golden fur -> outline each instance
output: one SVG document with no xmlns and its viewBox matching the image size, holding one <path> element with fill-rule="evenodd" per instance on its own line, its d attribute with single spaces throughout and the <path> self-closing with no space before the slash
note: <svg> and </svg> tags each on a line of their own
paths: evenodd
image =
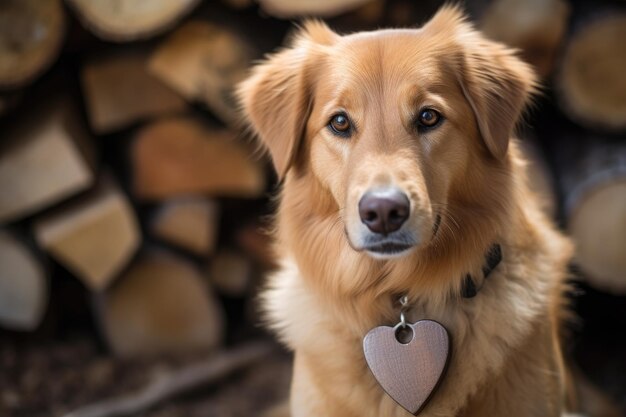
<svg viewBox="0 0 626 417">
<path fill-rule="evenodd" d="M 507 417 L 562 416 L 565 386 L 558 333 L 562 304 L 563 282 L 572 247 L 540 210 L 536 197 L 526 182 L 523 159 L 511 134 L 535 86 L 534 73 L 507 48 L 484 38 L 467 23 L 457 8 L 445 7 L 421 29 L 384 30 L 339 36 L 320 22 L 307 22 L 289 46 L 257 66 L 238 90 L 247 121 L 268 149 L 283 184 L 277 219 L 277 248 L 283 267 L 273 275 L 262 298 L 272 327 L 296 355 L 290 406 L 292 417 L 385 417 L 409 415 L 378 386 L 366 365 L 362 351 L 362 337 L 373 327 L 397 323 L 397 296 L 409 294 L 411 321 L 427 318 L 441 322 L 451 334 L 453 352 L 447 375 L 421 416 Z M 417 237 L 414 249 L 400 258 L 375 259 L 359 247 L 358 199 L 369 188 L 392 184 L 407 192 L 412 206 L 407 226 Z M 486 249 L 494 242 L 501 244 L 504 258 L 474 299 L 460 298 L 461 278 L 468 272 L 480 278 Z M 412 126 L 416 111 L 425 105 L 436 108 L 446 117 L 438 128 L 418 134 Z M 337 109 L 347 110 L 358 129 L 350 139 L 336 138 L 326 126 Z M 443 219 L 436 234 L 431 233 L 437 214 Z"/>
</svg>

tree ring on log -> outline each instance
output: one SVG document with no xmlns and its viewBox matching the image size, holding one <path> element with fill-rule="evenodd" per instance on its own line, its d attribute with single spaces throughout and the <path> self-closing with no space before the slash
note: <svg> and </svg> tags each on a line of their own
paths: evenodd
<svg viewBox="0 0 626 417">
<path fill-rule="evenodd" d="M 564 207 L 568 230 L 576 244 L 576 253 L 574 261 L 581 270 L 588 283 L 597 289 L 617 294 L 626 294 L 626 280 L 624 274 L 626 267 L 626 257 L 623 252 L 626 245 L 626 146 L 619 142 L 604 141 L 597 137 L 591 136 L 580 138 L 572 137 L 568 138 L 570 147 L 560 154 L 561 159 L 560 180 L 564 194 Z"/>
<path fill-rule="evenodd" d="M 626 37 L 626 14 L 622 13 L 595 20 L 576 32 L 566 49 L 563 58 L 557 82 L 561 105 L 573 120 L 590 127 L 598 127 L 609 130 L 621 130 L 626 128 L 626 78 L 623 73 L 626 66 L 626 48 L 623 44 Z"/>
<path fill-rule="evenodd" d="M 19 88 L 31 82 L 45 71 L 55 60 L 61 48 L 65 30 L 65 18 L 60 0 L 2 0 L 0 6 L 0 88 Z"/>
<path fill-rule="evenodd" d="M 97 36 L 108 41 L 123 42 L 146 39 L 159 34 L 170 28 L 198 4 L 200 0 L 180 0 L 176 1 L 166 0 L 65 0 L 75 10 L 82 23 Z"/>
</svg>

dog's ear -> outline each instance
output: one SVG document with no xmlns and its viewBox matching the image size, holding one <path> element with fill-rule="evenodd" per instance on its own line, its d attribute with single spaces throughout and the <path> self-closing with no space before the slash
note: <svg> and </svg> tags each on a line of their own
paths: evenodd
<svg viewBox="0 0 626 417">
<path fill-rule="evenodd" d="M 460 82 L 464 93 L 473 110 L 484 142 L 490 153 L 498 159 L 503 159 L 507 153 L 510 138 L 514 128 L 536 87 L 535 75 L 530 66 L 517 58 L 511 50 L 499 44 L 479 38 L 475 44 L 467 45 L 463 55 L 465 59 L 461 67 Z"/>
<path fill-rule="evenodd" d="M 268 57 L 265 61 L 253 68 L 251 75 L 238 86 L 237 95 L 246 120 L 269 152 L 280 179 L 284 177 L 293 163 L 311 111 L 314 63 L 324 45 L 332 44 L 338 36 L 320 21 L 308 21 L 298 31 L 290 45 L 285 49 Z"/>
<path fill-rule="evenodd" d="M 466 98 L 473 110 L 483 140 L 489 152 L 498 159 L 503 159 L 507 153 L 510 136 L 521 114 L 537 87 L 536 76 L 530 66 L 518 58 L 513 50 L 499 43 L 487 39 L 475 30 L 458 7 L 448 6 L 440 10 L 426 26 L 425 29 L 446 33 L 458 47 L 455 63 L 461 87 Z"/>
</svg>

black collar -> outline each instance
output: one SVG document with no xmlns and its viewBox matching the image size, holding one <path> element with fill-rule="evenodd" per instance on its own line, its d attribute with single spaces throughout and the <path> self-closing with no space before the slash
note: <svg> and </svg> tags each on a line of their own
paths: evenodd
<svg viewBox="0 0 626 417">
<path fill-rule="evenodd" d="M 487 251 L 485 255 L 485 261 L 482 268 L 483 278 L 487 279 L 491 272 L 499 265 L 502 260 L 502 250 L 500 245 L 496 243 L 491 246 Z M 461 291 L 461 296 L 464 298 L 472 298 L 476 296 L 481 288 L 477 287 L 475 279 L 471 274 L 467 273 L 463 279 Z"/>
</svg>

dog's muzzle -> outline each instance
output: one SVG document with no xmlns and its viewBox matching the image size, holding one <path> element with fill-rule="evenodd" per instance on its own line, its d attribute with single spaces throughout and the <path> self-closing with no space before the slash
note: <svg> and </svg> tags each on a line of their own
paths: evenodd
<svg viewBox="0 0 626 417">
<path fill-rule="evenodd" d="M 414 244 L 401 229 L 410 216 L 410 201 L 406 194 L 397 188 L 387 187 L 367 191 L 358 203 L 358 210 L 361 221 L 371 233 L 365 240 L 365 245 L 363 249 L 369 252 L 383 256 L 391 256 L 400 254 L 411 248 Z"/>
</svg>

